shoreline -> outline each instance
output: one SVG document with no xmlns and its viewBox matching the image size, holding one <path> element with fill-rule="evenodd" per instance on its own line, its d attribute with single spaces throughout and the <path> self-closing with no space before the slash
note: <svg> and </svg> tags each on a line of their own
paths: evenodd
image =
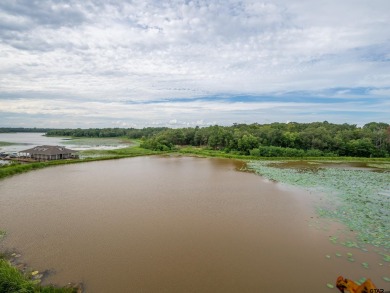
<svg viewBox="0 0 390 293">
<path fill-rule="evenodd" d="M 237 172 L 236 167 L 240 168 L 241 163 L 223 159 L 215 159 L 205 160 L 196 158 L 182 157 L 174 158 L 137 158 L 121 162 L 121 168 L 130 164 L 135 171 L 134 175 L 138 173 L 138 167 L 146 164 L 152 166 L 158 163 L 161 171 L 166 168 L 173 170 L 180 168 L 188 171 L 188 166 L 200 167 L 210 164 L 223 167 L 222 173 L 218 172 L 213 176 L 229 176 L 230 180 L 214 183 L 210 186 L 220 186 L 221 183 L 230 185 L 225 187 L 218 197 L 211 201 L 201 202 L 195 197 L 190 197 L 192 203 L 199 203 L 207 210 L 197 208 L 197 205 L 189 204 L 180 196 L 172 194 L 171 190 L 163 191 L 159 189 L 158 199 L 163 195 L 169 203 L 175 202 L 174 206 L 170 204 L 161 206 L 156 210 L 147 208 L 141 201 L 130 214 L 137 212 L 139 208 L 149 211 L 151 217 L 158 221 L 154 224 L 145 226 L 137 232 L 130 228 L 131 242 L 148 235 L 155 241 L 151 241 L 157 250 L 163 249 L 163 254 L 159 257 L 152 259 L 145 258 L 149 253 L 141 252 L 141 257 L 136 253 L 131 257 L 132 261 L 126 261 L 132 264 L 138 273 L 144 272 L 147 278 L 154 275 L 154 269 L 156 265 L 161 266 L 159 259 L 169 257 L 178 250 L 182 251 L 179 259 L 164 262 L 163 267 L 173 265 L 174 270 L 178 269 L 181 263 L 197 262 L 203 259 L 204 264 L 200 266 L 213 276 L 238 273 L 243 270 L 250 276 L 263 272 L 264 267 L 272 266 L 283 275 L 289 273 L 294 275 L 293 269 L 298 261 L 301 262 L 301 257 L 305 257 L 304 263 L 307 270 L 316 262 L 327 265 L 328 261 L 322 257 L 330 250 L 332 244 L 328 242 L 324 231 L 311 231 L 307 224 L 311 217 L 315 217 L 314 211 L 311 207 L 311 202 L 305 201 L 299 189 L 290 190 L 270 182 L 252 173 Z M 39 248 L 50 255 L 42 258 L 25 245 L 20 248 L 25 252 L 25 261 L 32 264 L 38 268 L 55 267 L 59 272 L 63 272 L 64 268 L 60 261 L 52 261 L 53 256 L 63 258 L 59 253 L 75 259 L 66 265 L 76 268 L 76 271 L 53 275 L 47 282 L 60 284 L 67 280 L 78 280 L 76 276 L 81 276 L 85 282 L 87 292 L 107 292 L 103 289 L 96 289 L 96 283 L 92 285 L 83 274 L 87 270 L 90 275 L 99 267 L 95 263 L 93 271 L 89 271 L 86 266 L 77 260 L 81 255 L 70 256 L 68 252 L 61 250 L 55 254 L 46 246 L 57 247 L 50 243 L 60 235 L 52 235 L 44 226 L 33 224 L 43 229 L 27 233 L 41 235 L 47 231 L 47 237 Z M 110 218 L 109 223 L 113 220 L 110 212 L 104 212 L 102 221 L 97 224 L 100 233 L 105 235 L 104 239 L 97 235 L 99 241 L 104 241 L 101 245 L 106 246 L 111 243 L 116 247 L 115 251 L 121 251 L 120 258 L 127 257 L 126 245 L 121 245 L 108 230 L 101 230 L 103 222 Z M 310 272 L 313 278 L 310 283 L 326 290 L 326 282 L 334 282 L 334 275 L 328 272 L 322 276 L 315 272 Z M 92 172 L 99 172 L 99 166 L 104 166 L 106 171 L 118 168 L 117 162 L 96 162 L 95 166 L 82 165 L 81 170 L 88 170 Z M 15 230 L 19 225 L 12 225 L 12 231 L 17 232 L 5 243 L 15 247 L 21 237 L 25 238 L 27 227 L 22 230 Z M 88 243 L 88 239 L 80 239 L 72 232 L 72 236 L 83 251 L 95 251 L 95 244 Z M 159 223 L 165 223 L 168 218 L 174 217 L 175 221 L 168 221 L 174 226 L 168 225 L 174 229 L 162 230 L 172 234 L 167 238 L 160 232 Z M 224 265 L 215 270 L 213 265 L 215 261 L 228 264 L 232 261 L 237 261 L 237 255 L 242 261 L 231 267 Z M 123 214 L 122 205 L 109 208 L 119 214 L 120 220 L 114 222 L 126 223 L 122 220 Z M 214 292 L 218 291 L 219 286 L 225 286 L 218 283 L 213 285 L 206 282 L 201 292 L 212 292 L 207 286 L 216 286 Z M 75 166 L 67 166 L 63 172 L 72 174 L 80 168 Z M 190 224 L 191 229 L 183 228 L 176 231 L 175 227 L 185 221 Z M 180 268 L 177 282 L 183 282 L 186 278 L 187 274 L 182 275 Z M 199 278 L 204 278 L 202 271 L 194 271 L 188 267 L 182 269 L 192 271 L 195 275 L 200 274 Z M 166 208 L 174 208 L 178 205 L 181 207 L 176 215 Z M 238 183 L 241 191 L 245 187 L 245 192 L 241 194 L 234 188 Z M 249 277 L 252 283 L 262 282 L 261 279 Z M 36 181 L 36 176 L 30 175 L 26 182 Z M 199 242 L 194 249 L 187 250 L 185 247 L 191 248 L 193 241 Z M 191 216 L 201 210 L 202 218 Z M 179 190 L 187 185 L 177 177 L 175 181 L 183 183 Z M 143 249 L 144 244 L 140 243 L 133 250 Z M 147 285 L 144 292 L 156 292 Z M 208 177 L 208 172 L 200 172 L 201 178 Z M 40 238 L 34 235 L 34 238 L 27 241 L 34 243 Z M 160 177 L 160 172 L 156 171 L 155 176 L 150 177 L 156 179 Z M 181 174 L 187 179 L 187 175 L 180 171 L 175 171 L 177 175 Z M 177 238 L 174 242 L 168 245 L 163 243 Z M 75 220 L 72 225 L 68 222 L 67 226 L 73 230 Z M 296 215 L 288 212 L 292 210 L 299 211 Z M 143 219 L 145 212 L 140 211 L 139 215 Z M 283 289 L 288 288 L 286 284 L 279 284 Z M 156 193 L 152 190 L 144 198 Z M 148 268 L 143 268 L 144 262 L 149 263 Z M 194 232 L 198 236 L 194 238 L 190 237 Z M 293 281 L 295 288 L 301 285 Z M 174 245 L 175 249 L 171 252 L 170 245 Z M 57 228 L 56 221 L 50 225 Z M 301 280 L 300 271 L 296 280 Z M 110 255 L 106 261 L 116 257 Z M 209 210 L 209 203 L 215 207 Z M 79 208 L 72 213 L 79 214 Z M 224 292 L 238 292 L 231 289 Z M 169 285 L 170 273 L 166 280 Z M 190 164 L 184 164 L 184 162 L 195 162 Z M 275 278 L 280 274 L 276 274 L 271 277 Z M 133 186 L 131 190 L 139 190 Z M 292 260 L 284 264 L 286 259 Z M 8 186 L 14 186 L 11 181 Z M 241 277 L 241 283 L 246 279 Z M 89 223 L 91 219 L 84 219 Z M 94 239 L 93 234 L 88 237 Z M 142 284 L 146 285 L 145 278 Z M 143 258 L 142 253 L 147 253 Z M 46 170 L 46 174 L 52 171 Z M 87 206 L 81 202 L 81 206 Z M 261 235 L 267 235 L 266 239 Z M 17 178 L 12 179 L 15 183 Z M 205 254 L 209 257 L 204 259 Z M 132 177 L 131 173 L 126 175 Z M 137 201 L 136 197 L 131 199 Z M 55 263 L 60 264 L 58 268 Z M 249 289 L 243 291 L 254 291 Z M 315 248 L 309 252 L 310 248 Z M 157 279 L 161 281 L 156 274 Z M 170 292 L 179 292 L 174 290 Z M 226 272 L 222 273 L 226 268 Z M 324 292 L 320 290 L 316 292 Z"/>
<path fill-rule="evenodd" d="M 258 157 L 225 153 L 221 151 L 217 151 L 192 148 L 182 148 L 177 150 L 167 151 L 156 151 L 142 148 L 138 146 L 131 146 L 131 147 L 109 150 L 91 150 L 83 151 L 82 154 L 87 154 L 90 156 L 83 159 L 76 159 L 58 160 L 39 162 L 27 162 L 24 164 L 20 164 L 0 166 L 0 180 L 7 177 L 18 174 L 47 167 L 54 166 L 89 162 L 107 160 L 113 160 L 133 157 L 155 155 L 174 155 L 207 158 L 215 158 L 238 159 L 246 162 L 251 160 L 256 161 L 312 161 L 344 163 L 356 162 L 368 163 L 390 164 L 390 158 L 374 158 L 352 157 Z M 387 165 L 386 169 L 390 169 Z M 380 166 L 375 166 L 380 169 Z"/>
<path fill-rule="evenodd" d="M 34 270 L 25 263 L 18 260 L 22 255 L 15 252 L 2 252 L 0 255 L 0 288 L 1 292 L 8 293 L 18 292 L 21 290 L 26 290 L 26 292 L 70 293 L 83 293 L 83 283 L 69 283 L 65 286 L 61 286 L 57 284 L 52 284 L 42 285 L 42 281 L 50 275 L 50 271 L 38 271 Z"/>
<path fill-rule="evenodd" d="M 32 168 L 26 171 L 43 168 L 50 166 L 79 163 L 84 162 L 90 162 L 94 161 L 107 160 L 124 158 L 128 158 L 138 156 L 143 156 L 146 154 L 137 154 L 133 153 L 132 155 L 125 155 L 114 157 L 105 157 L 95 158 L 88 160 L 79 160 L 71 162 L 65 162 L 50 164 L 45 165 L 38 168 Z M 187 154 L 183 154 L 179 152 L 168 152 L 170 153 L 162 152 L 154 152 L 150 154 L 148 154 L 148 155 L 179 156 L 187 157 L 189 155 Z M 309 159 L 305 160 L 300 158 L 292 158 L 289 160 L 284 159 L 286 158 L 278 158 L 279 161 L 311 161 L 314 159 Z M 245 160 L 244 160 L 240 158 L 232 158 L 227 158 L 228 159 L 237 159 L 246 162 L 250 160 L 246 158 Z M 383 160 L 369 160 L 376 162 L 380 161 L 381 162 L 386 162 L 390 160 L 385 159 Z M 339 259 L 340 257 L 336 255 L 332 255 L 332 260 L 334 256 L 334 258 Z M 359 162 L 363 161 L 367 162 L 367 159 L 364 158 L 363 160 L 355 160 Z M 206 157 L 204 156 L 199 156 L 199 154 L 194 154 L 195 157 Z M 266 160 L 269 161 L 276 161 L 273 157 L 272 160 Z M 350 161 L 340 160 L 342 162 L 348 162 Z M 313 160 L 318 161 L 318 157 Z M 23 171 L 19 173 L 26 172 L 24 171 Z M 7 176 L 6 176 L 2 178 L 9 177 Z M 211 157 L 215 157 L 213 156 L 208 156 Z M 225 158 L 226 160 L 226 157 L 221 157 Z M 334 161 L 334 159 L 330 161 Z"/>
</svg>

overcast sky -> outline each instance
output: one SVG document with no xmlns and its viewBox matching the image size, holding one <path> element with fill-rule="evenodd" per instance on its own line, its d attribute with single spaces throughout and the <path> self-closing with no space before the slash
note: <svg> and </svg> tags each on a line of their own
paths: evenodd
<svg viewBox="0 0 390 293">
<path fill-rule="evenodd" d="M 371 121 L 390 122 L 390 0 L 281 0 L 264 2 L 260 0 L 183 1 L 143 0 L 126 1 L 100 0 L 67 1 L 53 0 L 0 0 L 0 126 L 29 127 L 127 127 L 164 126 L 178 127 L 215 124 L 250 123 L 329 121 L 362 125 Z"/>
</svg>

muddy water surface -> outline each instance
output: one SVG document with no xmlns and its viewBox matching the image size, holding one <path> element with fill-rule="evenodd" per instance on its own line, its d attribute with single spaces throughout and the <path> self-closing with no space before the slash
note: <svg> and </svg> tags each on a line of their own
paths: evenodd
<svg viewBox="0 0 390 293">
<path fill-rule="evenodd" d="M 83 281 L 87 292 L 299 292 L 330 292 L 325 283 L 334 281 L 338 275 L 347 273 L 358 276 L 360 272 L 347 262 L 340 262 L 336 267 L 324 256 L 335 249 L 327 240 L 328 232 L 311 230 L 307 224 L 314 215 L 312 196 L 299 190 L 283 188 L 256 175 L 237 171 L 243 164 L 236 161 L 217 159 L 140 157 L 136 158 L 54 167 L 19 175 L 0 181 L 0 227 L 8 232 L 8 237 L 2 243 L 3 248 L 14 248 L 23 255 L 23 261 L 38 270 L 51 269 L 52 273 L 45 281 L 60 284 Z"/>
</svg>

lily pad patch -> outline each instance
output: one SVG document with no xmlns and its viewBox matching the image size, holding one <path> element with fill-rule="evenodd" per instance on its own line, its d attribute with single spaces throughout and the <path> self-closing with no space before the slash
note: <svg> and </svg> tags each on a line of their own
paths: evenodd
<svg viewBox="0 0 390 293">
<path fill-rule="evenodd" d="M 331 289 L 335 288 L 334 287 L 332 284 L 328 283 L 327 282 L 327 287 Z"/>
<path fill-rule="evenodd" d="M 357 241 L 346 241 L 341 244 L 347 247 L 363 248 L 365 243 L 371 244 L 377 247 L 386 248 L 390 248 L 390 200 L 388 195 L 390 188 L 390 172 L 374 172 L 369 169 L 365 170 L 348 169 L 327 167 L 319 169 L 315 172 L 304 171 L 292 168 L 279 168 L 284 162 L 253 161 L 248 164 L 248 168 L 253 170 L 257 173 L 271 180 L 285 183 L 296 186 L 302 187 L 314 194 L 321 193 L 321 205 L 317 210 L 319 216 L 333 219 L 337 219 L 356 233 Z M 335 238 L 329 238 L 333 243 L 337 242 Z"/>
</svg>

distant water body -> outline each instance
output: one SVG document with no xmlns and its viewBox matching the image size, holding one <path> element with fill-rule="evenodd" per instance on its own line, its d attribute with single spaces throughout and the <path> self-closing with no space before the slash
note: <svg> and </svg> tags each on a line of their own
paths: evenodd
<svg viewBox="0 0 390 293">
<path fill-rule="evenodd" d="M 71 140 L 66 137 L 49 137 L 44 135 L 44 133 L 0 133 L 0 142 L 4 142 L 13 143 L 9 145 L 0 146 L 0 152 L 18 152 L 22 150 L 28 149 L 40 145 L 62 145 L 68 148 L 76 150 L 97 149 L 113 149 L 117 148 L 126 147 L 127 145 L 122 143 L 116 139 L 105 139 L 103 142 L 103 139 L 81 139 Z M 78 142 L 80 141 L 84 142 L 81 144 Z"/>
</svg>

